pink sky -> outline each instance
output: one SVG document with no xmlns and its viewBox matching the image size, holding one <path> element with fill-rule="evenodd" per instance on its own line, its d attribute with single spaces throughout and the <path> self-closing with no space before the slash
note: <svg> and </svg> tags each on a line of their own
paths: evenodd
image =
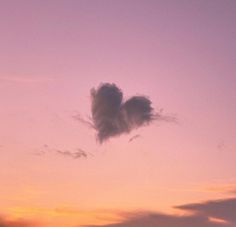
<svg viewBox="0 0 236 227">
<path fill-rule="evenodd" d="M 141 210 L 170 213 L 178 212 L 172 206 L 230 197 L 229 191 L 235 191 L 236 185 L 236 88 L 236 2 L 232 0 L 178 0 L 131 0 L 102 0 L 92 1 L 58 0 L 42 1 L 32 0 L 13 1 L 2 0 L 0 4 L 0 51 L 0 102 L 2 107 L 0 111 L 0 219 L 13 220 L 23 219 L 49 227 L 67 226 L 71 227 L 86 224 L 104 224 L 120 220 L 118 212 Z M 90 89 L 97 86 L 102 82 L 116 83 L 123 91 L 126 98 L 140 93 L 149 96 L 157 110 L 163 108 L 164 113 L 177 116 L 178 123 L 159 122 L 110 140 L 100 146 L 96 141 L 94 131 L 79 122 L 74 120 L 72 116 L 79 112 L 83 118 L 90 116 Z M 54 149 L 74 151 L 78 148 L 82 149 L 91 154 L 87 159 L 75 159 L 58 155 Z M 136 134 L 142 135 L 129 143 L 129 139 Z M 44 155 L 36 155 L 43 150 Z"/>
</svg>

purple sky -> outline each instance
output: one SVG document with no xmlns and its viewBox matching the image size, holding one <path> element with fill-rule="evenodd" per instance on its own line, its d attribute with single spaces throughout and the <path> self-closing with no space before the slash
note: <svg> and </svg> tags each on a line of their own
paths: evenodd
<svg viewBox="0 0 236 227">
<path fill-rule="evenodd" d="M 34 221 L 41 219 L 46 227 L 70 226 L 86 224 L 106 224 L 121 217 L 113 210 L 128 211 L 139 210 L 174 213 L 171 207 L 178 205 L 229 197 L 228 191 L 235 191 L 236 186 L 236 88 L 236 1 L 232 0 L 110 0 L 68 0 L 47 1 L 33 0 L 1 0 L 0 5 L 0 102 L 2 106 L 0 113 L 0 177 L 1 181 L 0 194 L 0 218 L 14 220 L 21 218 Z M 125 99 L 137 94 L 149 96 L 156 111 L 162 108 L 164 114 L 177 116 L 178 123 L 158 122 L 112 139 L 102 145 L 96 142 L 95 131 L 73 119 L 74 115 L 78 113 L 85 119 L 91 115 L 90 88 L 98 87 L 101 82 L 114 83 L 122 89 Z M 75 152 L 81 149 L 91 154 L 85 159 L 74 159 L 67 155 L 59 155 L 65 152 Z M 136 135 L 141 135 L 130 143 L 129 138 Z M 80 211 L 78 217 L 68 210 Z M 60 214 L 57 209 L 67 210 Z"/>
</svg>

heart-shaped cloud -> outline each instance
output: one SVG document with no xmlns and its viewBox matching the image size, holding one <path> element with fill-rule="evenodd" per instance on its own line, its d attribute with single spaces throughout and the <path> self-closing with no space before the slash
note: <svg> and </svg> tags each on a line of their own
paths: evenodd
<svg viewBox="0 0 236 227">
<path fill-rule="evenodd" d="M 92 107 L 92 118 L 94 126 L 97 131 L 97 136 L 100 143 L 101 143 L 111 137 L 119 135 L 123 133 L 128 133 L 132 130 L 141 126 L 146 125 L 158 117 L 160 115 L 155 113 L 151 105 L 151 101 L 147 97 L 143 96 L 134 96 L 125 101 L 123 99 L 123 94 L 121 90 L 114 84 L 105 83 L 100 85 L 97 89 L 93 88 L 91 91 Z"/>
</svg>

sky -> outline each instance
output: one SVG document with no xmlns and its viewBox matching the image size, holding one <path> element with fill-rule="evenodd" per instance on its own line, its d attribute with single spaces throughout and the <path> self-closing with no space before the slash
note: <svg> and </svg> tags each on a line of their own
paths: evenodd
<svg viewBox="0 0 236 227">
<path fill-rule="evenodd" d="M 47 1 L 33 0 L 0 0 L 0 104 L 0 227 L 92 227 L 96 226 L 117 227 L 149 226 L 172 227 L 233 227 L 236 223 L 235 215 L 236 205 L 236 88 L 236 0 L 96 0 L 92 1 L 80 0 L 51 0 Z M 153 120 L 150 124 L 110 138 L 99 144 L 96 129 L 90 125 L 92 115 L 91 89 L 99 89 L 102 83 L 115 84 L 122 92 L 124 101 L 138 95 L 148 97 L 154 110 L 176 121 Z"/>
</svg>

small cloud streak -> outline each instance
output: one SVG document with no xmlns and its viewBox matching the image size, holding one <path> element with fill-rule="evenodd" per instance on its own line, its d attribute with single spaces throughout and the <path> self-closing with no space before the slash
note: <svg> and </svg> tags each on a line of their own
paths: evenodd
<svg viewBox="0 0 236 227">
<path fill-rule="evenodd" d="M 68 157 L 70 157 L 74 159 L 83 158 L 87 158 L 88 156 L 88 154 L 86 152 L 81 149 L 76 149 L 78 150 L 74 152 L 66 150 L 55 150 L 56 153 L 63 156 Z"/>
<path fill-rule="evenodd" d="M 103 83 L 96 89 L 91 89 L 91 99 L 92 105 L 91 109 L 93 126 L 97 132 L 97 137 L 99 142 L 101 143 L 107 140 L 112 137 L 118 136 L 125 133 L 130 133 L 132 130 L 149 124 L 155 120 L 163 120 L 167 121 L 174 120 L 155 112 L 154 111 L 151 100 L 148 97 L 140 95 L 141 96 L 134 96 L 124 101 L 123 97 L 123 93 L 121 89 L 116 86 L 116 84 Z"/>
<path fill-rule="evenodd" d="M 78 148 L 73 151 L 67 150 L 58 149 L 50 148 L 46 143 L 43 147 L 43 149 L 41 149 L 38 151 L 33 153 L 34 155 L 39 156 L 43 156 L 49 153 L 53 153 L 64 157 L 68 157 L 74 159 L 84 158 L 88 158 L 89 154 L 91 156 L 92 154 L 87 152 L 82 149 Z"/>
<path fill-rule="evenodd" d="M 140 137 L 140 136 L 141 135 L 137 134 L 135 135 L 129 139 L 129 142 L 131 142 L 136 139 Z"/>
</svg>

